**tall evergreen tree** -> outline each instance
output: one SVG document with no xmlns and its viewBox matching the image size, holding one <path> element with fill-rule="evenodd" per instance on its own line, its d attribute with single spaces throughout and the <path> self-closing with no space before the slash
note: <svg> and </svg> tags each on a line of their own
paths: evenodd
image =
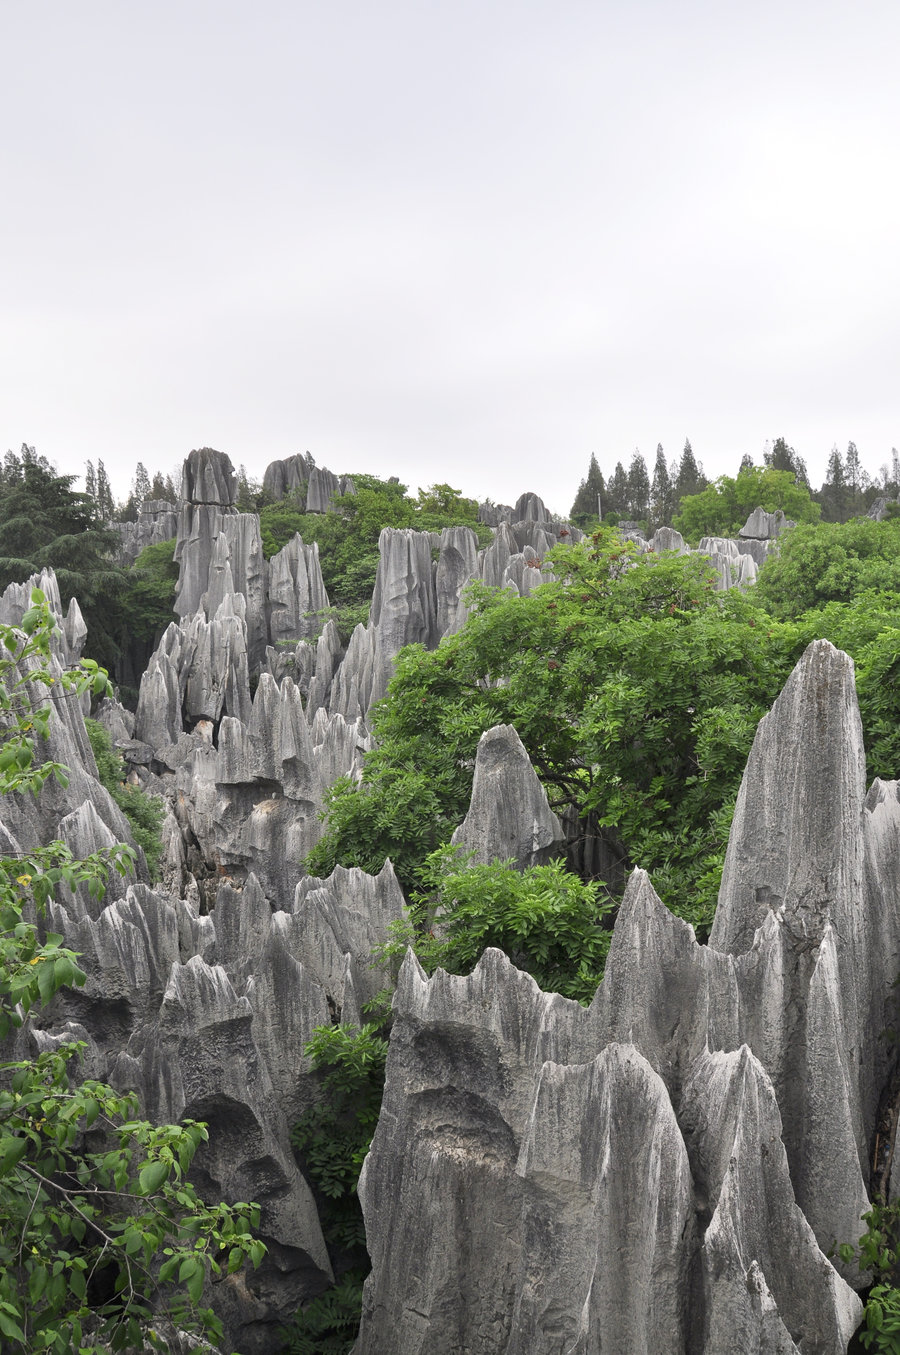
<svg viewBox="0 0 900 1355">
<path fill-rule="evenodd" d="M 697 462 L 692 449 L 690 441 L 686 439 L 678 469 L 675 485 L 676 511 L 681 500 L 687 496 L 699 493 L 705 488 L 708 483 L 703 473 L 702 465 Z"/>
<path fill-rule="evenodd" d="M 849 516 L 855 516 L 863 511 L 863 495 L 868 483 L 868 479 L 862 467 L 858 450 L 855 442 L 849 441 L 845 459 L 845 477 L 847 492 L 849 512 Z"/>
<path fill-rule="evenodd" d="M 176 502 L 178 496 L 171 476 L 164 477 L 158 470 L 154 475 L 151 485 L 150 494 L 150 499 L 172 502 Z"/>
<path fill-rule="evenodd" d="M 752 456 L 748 453 L 745 453 L 741 461 L 738 472 L 739 474 L 743 471 L 753 469 L 754 464 Z"/>
<path fill-rule="evenodd" d="M 848 519 L 848 496 L 844 464 L 840 450 L 835 443 L 830 453 L 825 480 L 819 495 L 823 521 L 841 523 Z"/>
<path fill-rule="evenodd" d="M 150 498 L 151 482 L 147 471 L 143 463 L 139 461 L 136 467 L 133 483 L 133 493 L 139 507 Z"/>
<path fill-rule="evenodd" d="M 105 523 L 112 521 L 115 513 L 115 506 L 109 480 L 102 460 L 98 460 L 97 467 L 97 489 L 96 500 L 98 512 Z"/>
<path fill-rule="evenodd" d="M 770 448 L 768 444 L 764 453 L 764 462 L 767 466 L 780 470 L 785 470 L 794 474 L 798 484 L 802 484 L 809 488 L 806 464 L 802 457 L 791 447 L 787 443 L 783 437 L 777 437 Z"/>
<path fill-rule="evenodd" d="M 581 481 L 570 514 L 571 520 L 582 527 L 588 519 L 599 518 L 606 509 L 606 486 L 596 456 L 592 454 L 587 477 Z"/>
<path fill-rule="evenodd" d="M 631 462 L 628 474 L 629 513 L 633 519 L 642 521 L 648 518 L 651 486 L 649 474 L 644 458 L 636 447 Z"/>
<path fill-rule="evenodd" d="M 663 450 L 662 444 L 658 444 L 650 495 L 650 531 L 664 525 L 670 525 L 672 519 L 674 506 L 674 492 Z"/>
<path fill-rule="evenodd" d="M 629 512 L 629 499 L 628 476 L 621 461 L 618 461 L 607 485 L 607 497 L 608 507 L 604 509 L 604 518 L 610 513 L 614 513 L 620 517 L 625 517 Z"/>
<path fill-rule="evenodd" d="M 97 484 L 95 468 L 92 461 L 89 460 L 85 463 L 86 469 L 84 478 L 85 482 L 85 494 L 92 502 L 96 502 L 97 494 Z"/>
<path fill-rule="evenodd" d="M 125 574 L 111 562 L 110 555 L 119 543 L 119 535 L 105 527 L 97 504 L 71 487 L 77 475 L 60 476 L 46 458 L 36 455 L 33 448 L 24 447 L 18 457 L 9 452 L 4 462 L 0 500 L 0 591 L 12 582 L 22 582 L 45 567 L 55 569 L 63 603 L 76 596 L 88 627 L 88 653 L 105 663 L 112 661 L 115 651 L 110 635 L 113 627 L 119 623 L 120 600 Z"/>
</svg>

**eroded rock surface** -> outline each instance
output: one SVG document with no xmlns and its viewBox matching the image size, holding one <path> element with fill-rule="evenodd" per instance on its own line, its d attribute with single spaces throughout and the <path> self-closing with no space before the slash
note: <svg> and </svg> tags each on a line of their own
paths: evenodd
<svg viewBox="0 0 900 1355">
<path fill-rule="evenodd" d="M 861 1313 L 859 1300 L 827 1255 L 836 1241 L 855 1241 L 868 1200 L 869 1154 L 889 1057 L 877 1035 L 897 1005 L 892 989 L 900 939 L 895 867 L 900 806 L 896 786 L 877 783 L 867 797 L 851 662 L 825 641 L 809 647 L 756 737 L 738 803 L 713 935 L 707 947 L 663 906 L 644 872 L 635 871 L 619 912 L 604 980 L 589 1010 L 540 991 L 498 952 L 487 952 L 470 978 L 426 977 L 410 954 L 397 990 L 384 1111 L 360 1184 L 374 1269 L 367 1283 L 357 1355 L 435 1351 L 574 1352 L 844 1352 Z"/>
</svg>

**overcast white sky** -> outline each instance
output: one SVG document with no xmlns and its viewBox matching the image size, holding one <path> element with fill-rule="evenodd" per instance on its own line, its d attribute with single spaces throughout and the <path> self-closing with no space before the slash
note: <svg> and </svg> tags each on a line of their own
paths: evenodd
<svg viewBox="0 0 900 1355">
<path fill-rule="evenodd" d="M 169 472 L 193 446 L 214 445 L 259 477 L 269 461 L 306 449 L 331 470 L 395 474 L 412 486 L 446 480 L 473 496 L 509 502 L 529 488 L 564 513 L 595 452 L 605 473 L 639 446 L 651 467 L 658 441 L 674 456 L 688 436 L 708 474 L 734 473 L 742 455 L 783 434 L 821 480 L 830 446 L 854 440 L 872 472 L 900 445 L 900 172 L 900 7 L 895 0 L 838 4 L 825 0 L 514 0 L 153 0 L 0 0 L 0 450 L 29 442 L 67 473 L 102 458 L 121 497 L 138 462 Z"/>
</svg>

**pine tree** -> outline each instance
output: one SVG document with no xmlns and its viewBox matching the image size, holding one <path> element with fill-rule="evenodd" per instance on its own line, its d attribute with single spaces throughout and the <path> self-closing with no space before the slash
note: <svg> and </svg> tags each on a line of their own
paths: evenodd
<svg viewBox="0 0 900 1355">
<path fill-rule="evenodd" d="M 139 507 L 150 498 L 151 484 L 148 473 L 143 463 L 139 461 L 137 464 L 133 484 L 133 494 Z"/>
<path fill-rule="evenodd" d="M 607 507 L 605 502 L 607 495 L 604 479 L 595 455 L 592 454 L 587 477 L 581 481 L 570 515 L 572 521 L 583 527 L 589 519 L 599 518 Z"/>
<path fill-rule="evenodd" d="M 115 506 L 110 485 L 103 461 L 98 459 L 96 475 L 97 479 L 96 500 L 99 515 L 104 522 L 112 522 L 115 511 Z"/>
<path fill-rule="evenodd" d="M 863 498 L 865 491 L 868 487 L 868 477 L 862 467 L 857 447 L 854 441 L 849 441 L 845 459 L 845 475 L 848 503 L 848 516 L 855 516 L 863 512 Z"/>
<path fill-rule="evenodd" d="M 154 475 L 150 489 L 150 498 L 155 501 L 159 500 L 171 502 L 176 502 L 177 496 L 171 476 L 164 477 L 158 470 Z"/>
<path fill-rule="evenodd" d="M 809 488 L 806 464 L 793 448 L 789 446 L 783 437 L 777 437 L 770 448 L 768 444 L 764 453 L 764 464 L 774 469 L 785 470 L 793 473 L 798 484 L 802 484 Z"/>
<path fill-rule="evenodd" d="M 629 500 L 628 477 L 621 460 L 616 465 L 612 476 L 607 486 L 607 494 L 608 508 L 604 508 L 604 516 L 613 513 L 620 517 L 626 516 L 629 511 Z"/>
<path fill-rule="evenodd" d="M 686 439 L 675 482 L 676 512 L 682 499 L 690 495 L 696 494 L 702 491 L 708 483 L 703 473 L 702 466 L 696 460 L 689 440 Z"/>
<path fill-rule="evenodd" d="M 674 497 L 673 487 L 665 459 L 662 445 L 658 443 L 653 478 L 650 491 L 650 527 L 651 531 L 661 526 L 670 524 L 673 515 Z"/>
<path fill-rule="evenodd" d="M 639 450 L 635 449 L 629 469 L 628 480 L 629 514 L 634 520 L 643 521 L 648 517 L 651 486 L 646 463 Z"/>
<path fill-rule="evenodd" d="M 844 463 L 839 449 L 835 443 L 832 448 L 828 463 L 825 482 L 822 487 L 819 497 L 822 507 L 822 521 L 833 522 L 841 523 L 847 520 L 848 512 L 848 496 Z"/>
<path fill-rule="evenodd" d="M 86 461 L 85 484 L 85 493 L 92 502 L 96 502 L 97 494 L 97 484 L 95 468 L 91 460 Z"/>
</svg>

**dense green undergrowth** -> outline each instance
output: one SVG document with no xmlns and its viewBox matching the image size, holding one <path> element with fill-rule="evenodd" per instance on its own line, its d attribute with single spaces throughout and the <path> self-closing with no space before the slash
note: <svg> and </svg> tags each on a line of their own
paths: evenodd
<svg viewBox="0 0 900 1355">
<path fill-rule="evenodd" d="M 98 771 L 98 778 L 128 819 L 134 841 L 144 851 L 152 880 L 157 881 L 161 869 L 162 847 L 161 833 L 164 816 L 164 805 L 161 797 L 148 794 L 136 786 L 130 785 L 125 781 L 126 769 L 123 760 L 113 747 L 109 733 L 102 724 L 92 719 L 86 719 L 85 724 Z"/>
</svg>

